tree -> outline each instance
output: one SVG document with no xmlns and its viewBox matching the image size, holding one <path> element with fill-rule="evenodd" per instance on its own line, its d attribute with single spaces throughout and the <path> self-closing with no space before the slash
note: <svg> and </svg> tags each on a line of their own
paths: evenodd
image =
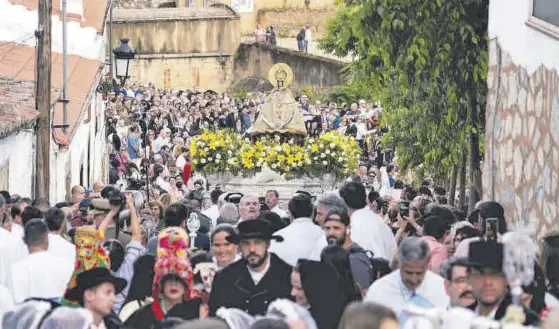
<svg viewBox="0 0 559 329">
<path fill-rule="evenodd" d="M 341 56 L 353 55 L 355 60 L 349 66 L 349 83 L 366 81 L 387 110 L 385 118 L 391 128 L 382 141 L 396 146 L 400 166 L 411 168 L 420 165 L 426 166 L 433 175 L 445 170 L 447 177 L 453 165 L 460 165 L 467 137 L 469 141 L 470 195 L 471 210 L 481 190 L 480 162 L 481 158 L 479 134 L 484 130 L 484 114 L 481 108 L 485 102 L 486 93 L 488 0 L 439 0 L 429 1 L 407 0 L 346 0 L 339 3 L 337 15 L 329 21 L 326 35 L 319 41 L 319 45 L 328 52 Z"/>
</svg>

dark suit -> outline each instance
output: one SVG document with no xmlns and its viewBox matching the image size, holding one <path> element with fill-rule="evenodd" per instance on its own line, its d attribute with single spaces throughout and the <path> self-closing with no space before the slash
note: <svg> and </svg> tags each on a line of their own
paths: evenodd
<svg viewBox="0 0 559 329">
<path fill-rule="evenodd" d="M 494 320 L 499 321 L 505 316 L 508 306 L 512 304 L 512 297 L 509 293 L 505 298 L 500 304 L 495 314 Z M 538 315 L 534 312 L 524 307 L 523 309 L 526 319 L 523 325 L 526 326 L 535 326 L 539 325 L 540 319 Z M 477 302 L 467 308 L 471 309 L 469 310 L 475 311 L 477 306 Z"/>
<path fill-rule="evenodd" d="M 251 315 L 261 315 L 265 314 L 269 304 L 279 298 L 290 298 L 291 288 L 290 278 L 292 270 L 290 266 L 274 254 L 270 253 L 270 267 L 264 276 L 256 286 L 248 270 L 246 262 L 242 259 L 230 265 L 217 273 L 212 285 L 211 293 L 209 299 L 210 315 L 215 317 L 215 313 L 220 307 L 231 308 L 237 308 L 245 311 Z"/>
</svg>

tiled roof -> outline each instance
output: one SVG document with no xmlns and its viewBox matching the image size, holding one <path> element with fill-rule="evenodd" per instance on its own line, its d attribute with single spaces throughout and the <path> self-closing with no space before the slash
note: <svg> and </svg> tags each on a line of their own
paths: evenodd
<svg viewBox="0 0 559 329">
<path fill-rule="evenodd" d="M 86 59 L 75 55 L 68 55 L 68 97 L 70 101 L 68 105 L 68 118 L 69 128 L 65 135 L 59 128 L 55 132 L 55 137 L 60 144 L 67 145 L 72 134 L 73 130 L 78 123 L 84 105 L 88 103 L 88 96 L 93 84 L 97 84 L 100 70 L 100 63 L 95 60 Z M 35 49 L 30 47 L 11 44 L 0 45 L 0 75 L 11 79 L 33 81 L 35 80 Z M 62 91 L 62 55 L 52 52 L 52 68 L 51 81 L 52 87 Z M 54 124 L 62 124 L 63 110 L 63 103 L 57 102 L 55 106 L 53 120 Z M 53 103 L 58 99 L 54 96 L 51 100 Z M 61 97 L 61 92 L 59 92 L 57 97 Z"/>
<path fill-rule="evenodd" d="M 33 127 L 38 116 L 38 111 L 35 110 L 35 99 L 34 95 L 35 85 L 33 81 L 21 81 L 0 77 L 0 139 L 3 139 L 20 130 Z"/>
<path fill-rule="evenodd" d="M 82 27 L 94 27 L 98 32 L 102 32 L 104 26 L 104 22 L 106 18 L 106 14 L 108 7 L 108 0 L 83 0 L 83 17 L 79 15 L 68 13 L 68 21 L 78 21 Z M 8 0 L 15 5 L 22 5 L 29 10 L 38 10 L 38 0 Z M 55 15 L 61 16 L 61 0 L 52 0 L 52 14 Z"/>
</svg>

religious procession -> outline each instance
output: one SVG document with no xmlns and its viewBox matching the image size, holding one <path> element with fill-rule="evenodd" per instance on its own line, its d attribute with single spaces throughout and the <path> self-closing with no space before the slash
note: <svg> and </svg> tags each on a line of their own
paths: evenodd
<svg viewBox="0 0 559 329">
<path fill-rule="evenodd" d="M 0 329 L 80 328 L 87 329 L 225 328 L 236 329 L 264 328 L 317 329 L 557 328 L 559 324 L 559 234 L 550 234 L 538 245 L 525 227 L 510 227 L 501 203 L 481 200 L 470 213 L 452 206 L 451 193 L 427 179 L 417 186 L 398 170 L 397 153 L 366 141 L 365 135 L 381 136 L 383 129 L 378 123 L 383 110 L 370 102 L 360 101 L 340 110 L 334 105 L 309 104 L 304 95 L 294 95 L 289 88 L 294 74 L 288 65 L 281 63 L 269 70 L 273 91 L 240 99 L 197 90 L 159 90 L 152 84 L 117 89 L 109 104 L 106 123 L 110 157 L 109 185 L 99 181 L 90 186 L 73 186 L 69 201 L 52 204 L 45 198 L 32 199 L 5 191 L 0 191 Z"/>
</svg>

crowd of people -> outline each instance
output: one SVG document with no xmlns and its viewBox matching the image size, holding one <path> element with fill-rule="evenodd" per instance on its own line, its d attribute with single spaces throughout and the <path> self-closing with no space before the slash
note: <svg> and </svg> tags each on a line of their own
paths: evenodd
<svg viewBox="0 0 559 329">
<path fill-rule="evenodd" d="M 388 152 L 370 153 L 356 170 L 338 189 L 317 196 L 300 189 L 294 196 L 280 196 L 271 186 L 264 195 L 227 192 L 219 183 L 212 186 L 206 177 L 194 169 L 188 157 L 190 138 L 204 129 L 231 129 L 248 133 L 260 106 L 266 101 L 264 95 L 248 95 L 243 101 L 209 92 L 158 90 L 151 84 L 119 91 L 106 112 L 111 165 L 109 184 L 97 182 L 90 186 L 73 186 L 67 201 L 54 204 L 41 197 L 35 200 L 0 190 L 0 328 L 44 329 L 57 328 L 117 329 L 196 328 L 382 329 L 405 328 L 413 317 L 409 307 L 428 309 L 458 309 L 499 321 L 509 316 L 509 305 L 519 306 L 522 324 L 556 328 L 559 291 L 559 235 L 546 235 L 537 260 L 528 266 L 534 273 L 531 283 L 521 284 L 521 296 L 512 293 L 519 283 L 507 281 L 504 257 L 508 228 L 503 206 L 494 201 L 481 201 L 469 212 L 448 205 L 448 192 L 426 180 L 418 188 L 400 176 Z M 376 128 L 380 109 L 363 101 L 339 111 L 333 103 L 326 110 L 300 96 L 301 111 L 319 111 L 319 122 L 309 120 L 308 132 L 340 128 L 344 118 L 352 123 L 345 128 L 357 138 Z M 364 153 L 371 150 L 362 142 Z"/>
</svg>

